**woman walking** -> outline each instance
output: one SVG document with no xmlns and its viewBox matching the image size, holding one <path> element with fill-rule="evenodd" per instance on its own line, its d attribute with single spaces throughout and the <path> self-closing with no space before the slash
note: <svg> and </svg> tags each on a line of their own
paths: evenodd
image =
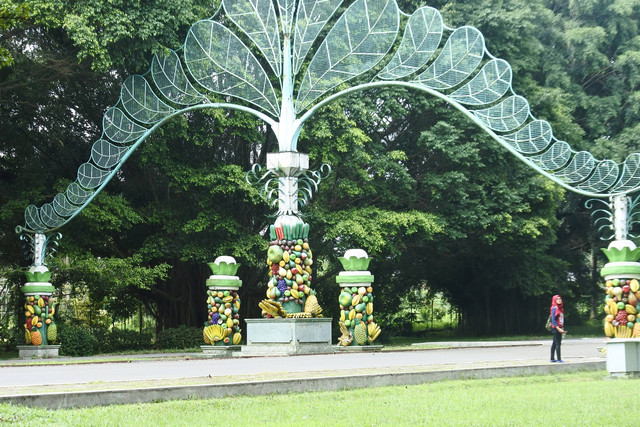
<svg viewBox="0 0 640 427">
<path fill-rule="evenodd" d="M 558 362 L 563 363 L 561 356 L 561 343 L 563 334 L 565 333 L 564 326 L 563 303 L 560 295 L 553 295 L 550 311 L 551 319 L 551 330 L 553 334 L 553 340 L 551 348 L 551 362 Z M 557 357 L 553 358 L 555 354 Z"/>
</svg>

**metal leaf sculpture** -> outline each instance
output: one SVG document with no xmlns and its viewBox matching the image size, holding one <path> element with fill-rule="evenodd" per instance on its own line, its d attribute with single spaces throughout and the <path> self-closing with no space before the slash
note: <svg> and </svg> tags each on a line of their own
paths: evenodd
<svg viewBox="0 0 640 427">
<path fill-rule="evenodd" d="M 438 9 L 424 6 L 409 15 L 400 11 L 395 0 L 356 0 L 344 4 L 342 0 L 223 0 L 221 9 L 211 18 L 196 22 L 188 32 L 183 47 L 153 57 L 149 73 L 129 77 L 123 84 L 119 101 L 106 111 L 103 120 L 103 135 L 92 146 L 90 160 L 79 167 L 77 180 L 51 202 L 39 208 L 31 204 L 25 211 L 25 225 L 18 230 L 43 233 L 64 225 L 83 210 L 114 176 L 135 149 L 156 129 L 173 116 L 196 109 L 223 108 L 245 111 L 264 121 L 275 133 L 280 151 L 295 151 L 302 126 L 320 108 L 340 96 L 369 88 L 385 86 L 404 87 L 442 99 L 470 118 L 480 128 L 524 163 L 569 190 L 592 197 L 604 197 L 627 194 L 640 189 L 640 153 L 630 154 L 623 163 L 596 159 L 586 151 L 576 152 L 566 142 L 555 139 L 550 123 L 533 117 L 527 100 L 513 91 L 511 66 L 505 60 L 496 58 L 487 51 L 484 38 L 478 29 L 468 26 L 453 28 L 446 26 Z M 234 102 L 213 103 L 209 100 L 214 93 Z"/>
</svg>

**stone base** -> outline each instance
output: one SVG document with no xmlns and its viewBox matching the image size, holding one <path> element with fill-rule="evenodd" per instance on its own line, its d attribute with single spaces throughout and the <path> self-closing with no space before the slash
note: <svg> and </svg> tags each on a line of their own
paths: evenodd
<svg viewBox="0 0 640 427">
<path fill-rule="evenodd" d="M 382 350 L 384 346 L 382 345 L 371 345 L 357 346 L 359 345 L 353 346 L 354 345 L 346 346 L 338 345 L 333 347 L 335 352 L 377 352 Z"/>
<path fill-rule="evenodd" d="M 243 346 L 239 356 L 291 355 L 304 354 L 333 353 L 331 342 L 331 332 L 332 318 L 283 318 L 281 319 L 246 319 L 247 329 L 247 345 Z"/>
<path fill-rule="evenodd" d="M 611 376 L 627 376 L 631 374 L 640 374 L 640 339 L 630 339 L 614 338 L 606 342 L 606 368 Z"/>
<path fill-rule="evenodd" d="M 234 352 L 240 351 L 241 346 L 237 345 L 223 346 L 201 345 L 201 348 L 205 356 L 216 357 L 232 357 Z"/>
<path fill-rule="evenodd" d="M 19 358 L 24 359 L 49 358 L 54 358 L 59 356 L 59 351 L 60 345 L 39 345 L 41 346 L 27 345 L 21 346 L 17 346 L 19 353 Z"/>
</svg>

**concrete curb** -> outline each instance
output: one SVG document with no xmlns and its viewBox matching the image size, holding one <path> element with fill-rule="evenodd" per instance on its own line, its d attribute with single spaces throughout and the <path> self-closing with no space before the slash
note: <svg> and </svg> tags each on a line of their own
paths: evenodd
<svg viewBox="0 0 640 427">
<path fill-rule="evenodd" d="M 560 364 L 549 364 L 445 370 L 422 372 L 388 373 L 278 380 L 239 382 L 235 383 L 156 387 L 150 388 L 125 389 L 52 393 L 36 395 L 25 395 L 0 396 L 0 403 L 43 407 L 51 409 L 61 409 L 118 404 L 145 403 L 176 399 L 205 398 L 220 398 L 228 396 L 246 395 L 253 396 L 281 393 L 320 391 L 332 391 L 371 387 L 407 385 L 414 385 L 438 381 L 462 379 L 479 379 L 533 375 L 543 375 L 584 371 L 605 370 L 605 361 L 591 361 Z"/>
</svg>

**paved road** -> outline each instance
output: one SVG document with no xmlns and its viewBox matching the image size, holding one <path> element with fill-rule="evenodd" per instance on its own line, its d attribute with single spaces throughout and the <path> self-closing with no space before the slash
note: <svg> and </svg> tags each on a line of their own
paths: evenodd
<svg viewBox="0 0 640 427">
<path fill-rule="evenodd" d="M 77 383 L 169 379 L 239 375 L 246 376 L 272 373 L 276 377 L 278 372 L 298 372 L 364 369 L 375 369 L 434 366 L 450 369 L 461 367 L 472 368 L 476 365 L 501 362 L 525 364 L 549 363 L 550 340 L 544 341 L 465 343 L 447 343 L 454 348 L 431 350 L 365 353 L 344 353 L 315 355 L 214 359 L 189 358 L 166 360 L 144 360 L 125 363 L 103 363 L 27 366 L 12 366 L 8 364 L 0 368 L 0 387 L 42 384 L 42 377 L 49 384 L 79 384 Z M 563 341 L 562 352 L 564 360 L 568 363 L 579 360 L 603 358 L 598 349 L 604 347 L 605 339 L 567 339 Z"/>
</svg>

